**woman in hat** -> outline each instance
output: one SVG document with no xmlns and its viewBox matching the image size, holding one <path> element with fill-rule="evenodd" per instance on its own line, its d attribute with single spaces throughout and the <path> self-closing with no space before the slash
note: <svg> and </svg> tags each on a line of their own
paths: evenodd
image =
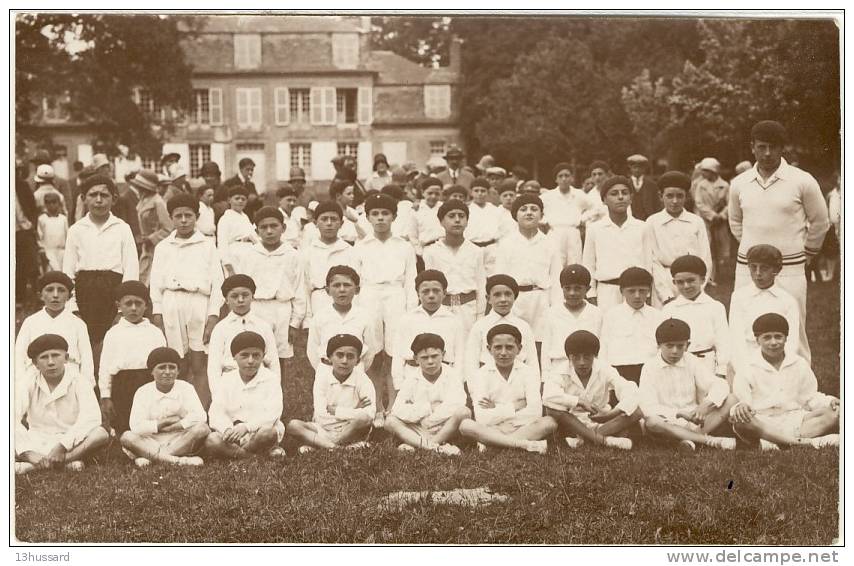
<svg viewBox="0 0 854 566">
<path fill-rule="evenodd" d="M 381 191 L 384 187 L 392 182 L 392 177 L 389 172 L 389 164 L 385 155 L 381 153 L 374 156 L 373 173 L 365 184 L 366 190 L 374 190 Z"/>
<path fill-rule="evenodd" d="M 158 243 L 169 235 L 174 228 L 168 213 L 165 201 L 158 192 L 158 175 L 151 170 L 140 170 L 128 183 L 139 192 L 140 199 L 137 205 L 137 212 L 139 221 L 141 244 L 141 252 L 139 261 L 140 269 L 140 281 L 147 285 L 149 280 L 150 271 L 155 247 Z"/>
</svg>

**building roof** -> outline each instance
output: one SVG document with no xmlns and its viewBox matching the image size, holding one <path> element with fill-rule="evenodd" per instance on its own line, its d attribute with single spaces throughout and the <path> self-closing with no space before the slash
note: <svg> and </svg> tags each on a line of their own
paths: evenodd
<svg viewBox="0 0 854 566">
<path fill-rule="evenodd" d="M 194 23 L 198 23 L 199 29 L 193 30 L 202 33 L 360 33 L 360 29 L 353 21 L 342 19 L 338 16 L 309 16 L 284 14 L 256 15 L 230 15 L 214 15 L 193 17 Z M 185 22 L 181 22 L 178 27 L 182 31 L 191 31 L 191 27 Z"/>
<path fill-rule="evenodd" d="M 366 65 L 367 69 L 378 73 L 377 85 L 404 84 L 411 84 L 454 83 L 458 82 L 458 73 L 445 68 L 438 69 L 423 67 L 391 51 L 376 50 L 370 52 Z"/>
</svg>

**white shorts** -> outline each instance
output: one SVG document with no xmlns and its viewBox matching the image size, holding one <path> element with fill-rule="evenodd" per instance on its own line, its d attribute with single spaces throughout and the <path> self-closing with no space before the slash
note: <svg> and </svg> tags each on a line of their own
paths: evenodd
<svg viewBox="0 0 854 566">
<path fill-rule="evenodd" d="M 571 226 L 553 226 L 547 237 L 553 242 L 561 257 L 561 266 L 564 267 L 571 264 L 580 264 L 582 256 L 582 245 L 579 228 Z"/>
<path fill-rule="evenodd" d="M 666 424 L 678 426 L 694 432 L 700 432 L 702 426 L 682 418 L 671 416 L 655 415 L 663 420 Z"/>
<path fill-rule="evenodd" d="M 623 300 L 620 290 L 619 285 L 615 285 L 599 282 L 597 285 L 597 305 L 603 314 L 604 315 L 609 308 L 620 304 Z"/>
<path fill-rule="evenodd" d="M 26 452 L 35 452 L 46 456 L 54 448 L 59 444 L 64 434 L 61 432 L 58 433 L 34 430 L 27 430 L 25 434 L 16 435 L 15 440 L 15 451 L 16 455 L 20 455 Z M 71 450 L 82 444 L 83 440 L 73 445 Z M 96 427 L 87 433 L 87 437 L 99 427 Z"/>
<path fill-rule="evenodd" d="M 294 354 L 292 344 L 289 343 L 289 332 L 292 309 L 292 301 L 288 301 L 284 302 L 276 300 L 260 299 L 255 299 L 252 303 L 252 311 L 272 326 L 273 332 L 276 339 L 277 350 L 279 358 L 291 358 Z"/>
<path fill-rule="evenodd" d="M 361 288 L 358 298 L 358 305 L 370 312 L 375 313 L 380 322 L 381 341 L 385 351 L 389 356 L 393 355 L 397 327 L 406 311 L 406 296 L 405 291 L 402 287 L 391 285 L 366 285 Z"/>
<path fill-rule="evenodd" d="M 180 431 L 174 431 L 143 434 L 136 433 L 143 440 L 156 442 L 161 447 L 165 453 L 172 454 L 171 447 L 188 431 L 184 430 Z M 125 454 L 132 460 L 136 459 L 138 456 L 132 452 L 123 447 L 122 449 Z M 184 456 L 194 455 L 195 453 L 181 454 Z"/>
<path fill-rule="evenodd" d="M 333 419 L 326 422 L 320 423 L 313 421 L 304 423 L 311 430 L 316 433 L 318 437 L 338 445 L 344 430 L 354 421 L 351 419 Z M 367 428 L 367 420 L 366 425 Z"/>
<path fill-rule="evenodd" d="M 477 303 L 476 299 L 464 304 L 452 306 L 446 306 L 457 318 L 461 322 L 463 333 L 467 337 L 477 319 Z"/>
<path fill-rule="evenodd" d="M 537 415 L 516 415 L 497 424 L 488 426 L 496 429 L 505 434 L 512 434 L 522 428 L 532 424 L 541 417 Z"/>
<path fill-rule="evenodd" d="M 546 315 L 549 305 L 549 298 L 547 290 L 539 289 L 520 293 L 513 306 L 513 313 L 527 322 L 531 328 L 536 342 L 541 342 L 545 334 L 547 319 Z"/>
<path fill-rule="evenodd" d="M 210 297 L 200 293 L 168 290 L 164 290 L 161 305 L 164 329 L 167 345 L 184 356 L 190 351 L 204 352 L 206 349 L 203 343 L 203 337 Z"/>
<path fill-rule="evenodd" d="M 796 438 L 801 438 L 801 429 L 802 423 L 807 413 L 806 410 L 798 409 L 780 414 L 772 415 L 765 415 L 757 414 L 754 418 L 767 427 L 773 429 L 776 433 Z"/>
</svg>

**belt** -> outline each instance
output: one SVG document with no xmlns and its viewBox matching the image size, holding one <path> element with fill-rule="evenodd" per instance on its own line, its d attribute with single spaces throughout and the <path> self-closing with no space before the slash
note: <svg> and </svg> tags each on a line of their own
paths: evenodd
<svg viewBox="0 0 854 566">
<path fill-rule="evenodd" d="M 715 347 L 712 347 L 693 352 L 690 352 L 695 356 L 700 358 L 704 358 L 706 354 L 708 354 L 715 351 Z"/>
<path fill-rule="evenodd" d="M 458 306 L 463 305 L 475 300 L 476 296 L 476 291 L 469 291 L 469 292 L 454 294 L 445 295 L 442 304 L 446 306 Z"/>
<path fill-rule="evenodd" d="M 615 285 L 619 285 L 619 279 L 617 278 L 618 279 L 600 280 L 597 282 L 601 284 Z"/>
<path fill-rule="evenodd" d="M 486 247 L 488 246 L 496 243 L 496 239 L 492 239 L 487 241 L 481 242 L 471 242 L 477 246 L 482 247 Z"/>
<path fill-rule="evenodd" d="M 404 362 L 406 366 L 414 367 L 418 367 L 418 364 L 416 360 L 412 359 L 409 359 Z M 451 362 L 447 361 L 443 359 L 441 362 L 442 365 L 449 366 L 451 365 Z"/>
<path fill-rule="evenodd" d="M 435 243 L 440 239 L 438 238 L 434 239 L 426 242 L 424 242 L 420 245 L 425 248 Z"/>
<path fill-rule="evenodd" d="M 321 291 L 325 291 L 326 287 L 314 287 L 313 289 L 312 287 L 312 292 Z"/>
<path fill-rule="evenodd" d="M 545 290 L 535 285 L 519 285 L 518 288 L 519 292 L 528 292 L 536 290 Z"/>
</svg>

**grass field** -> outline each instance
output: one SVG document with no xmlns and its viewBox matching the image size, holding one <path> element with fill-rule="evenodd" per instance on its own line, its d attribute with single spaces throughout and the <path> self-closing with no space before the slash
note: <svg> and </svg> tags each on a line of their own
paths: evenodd
<svg viewBox="0 0 854 566">
<path fill-rule="evenodd" d="M 232 463 L 212 462 L 199 469 L 177 469 L 161 466 L 137 471 L 114 445 L 98 463 L 77 474 L 36 473 L 16 478 L 15 533 L 19 540 L 31 542 L 77 542 L 404 543 L 470 544 L 487 543 L 610 544 L 757 544 L 828 545 L 838 536 L 839 452 L 835 449 L 775 452 L 701 450 L 691 455 L 678 454 L 669 446 L 641 443 L 630 453 L 591 449 L 552 449 L 545 457 L 510 451 L 491 451 L 482 455 L 469 446 L 457 459 L 423 453 L 410 454 L 397 451 L 390 439 L 376 436 L 377 444 L 368 450 L 291 456 L 282 463 L 263 459 Z M 810 288 L 809 325 L 814 366 L 821 391 L 839 395 L 839 285 L 827 282 Z M 475 508 L 419 502 L 398 511 L 380 506 L 383 497 L 394 491 L 433 491 L 480 487 L 509 496 L 508 500 Z M 306 359 L 297 357 L 287 375 L 286 414 L 308 418 L 311 412 L 311 374 Z M 711 293 L 728 300 L 729 289 L 718 288 Z"/>
</svg>

